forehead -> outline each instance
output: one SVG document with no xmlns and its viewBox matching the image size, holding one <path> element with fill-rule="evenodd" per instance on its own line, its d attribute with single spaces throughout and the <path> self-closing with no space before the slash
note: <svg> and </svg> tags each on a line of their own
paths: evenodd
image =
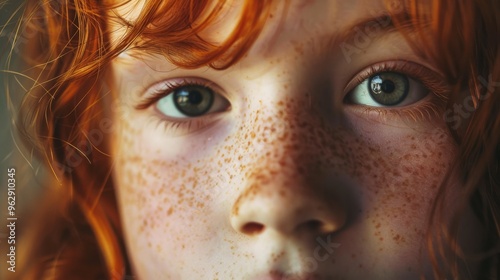
<svg viewBox="0 0 500 280">
<path fill-rule="evenodd" d="M 304 0 L 300 1 L 276 1 L 264 29 L 253 47 L 253 51 L 269 51 L 271 46 L 279 50 L 283 43 L 306 41 L 311 38 L 330 38 L 341 35 L 357 22 L 387 15 L 387 11 L 383 0 L 353 0 L 349 1 L 335 0 Z M 224 41 L 234 30 L 245 6 L 245 1 L 226 1 L 218 18 L 199 34 L 205 40 L 216 44 Z M 118 17 L 133 25 L 141 15 L 146 13 L 151 1 L 140 0 L 134 1 L 119 2 L 119 6 L 111 12 L 111 19 Z M 127 30 L 122 21 L 116 20 L 111 20 L 110 24 L 112 31 L 112 41 L 118 42 Z M 216 5 L 217 1 L 210 1 L 207 11 Z M 396 1 L 394 5 L 389 2 L 390 6 L 396 7 L 403 4 Z M 207 15 L 203 13 L 201 18 Z"/>
<path fill-rule="evenodd" d="M 348 37 L 354 34 L 352 28 L 356 25 L 365 25 L 371 19 L 375 19 L 388 14 L 384 6 L 383 0 L 357 0 L 349 1 L 335 0 L 331 1 L 327 0 L 305 0 L 303 1 L 290 1 L 290 4 L 286 12 L 277 9 L 273 14 L 278 16 L 273 16 L 264 30 L 262 36 L 256 43 L 253 49 L 254 51 L 266 53 L 271 52 L 279 52 L 284 48 L 291 44 L 296 45 L 305 42 L 320 50 L 324 44 L 336 44 L 349 41 Z"/>
</svg>

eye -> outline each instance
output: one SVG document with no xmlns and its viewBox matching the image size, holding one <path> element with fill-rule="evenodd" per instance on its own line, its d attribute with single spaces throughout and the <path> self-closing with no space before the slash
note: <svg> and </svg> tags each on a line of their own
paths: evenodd
<svg viewBox="0 0 500 280">
<path fill-rule="evenodd" d="M 210 88 L 206 86 L 193 84 L 187 85 L 178 86 L 173 89 L 165 96 L 159 99 L 156 106 L 157 110 L 166 116 L 174 118 L 189 118 L 198 117 L 210 113 L 223 111 L 229 107 L 229 102 Z"/>
<path fill-rule="evenodd" d="M 346 98 L 350 103 L 376 107 L 392 107 L 408 105 L 417 102 L 428 94 L 428 90 L 420 83 L 412 79 L 401 73 L 388 71 L 376 73 L 363 81 L 352 90 Z"/>
</svg>

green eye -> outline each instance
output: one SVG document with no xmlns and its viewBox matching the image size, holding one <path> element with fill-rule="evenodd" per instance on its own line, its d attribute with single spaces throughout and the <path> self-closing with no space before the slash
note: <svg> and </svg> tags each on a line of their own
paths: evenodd
<svg viewBox="0 0 500 280">
<path fill-rule="evenodd" d="M 389 106 L 395 105 L 400 103 L 407 97 L 409 90 L 409 82 L 407 77 L 401 74 L 396 73 L 392 72 L 383 72 L 375 75 L 369 78 L 367 85 L 368 87 L 368 91 L 375 102 L 379 103 L 380 105 Z"/>
<path fill-rule="evenodd" d="M 404 74 L 393 71 L 387 71 L 383 72 L 378 72 L 366 78 L 349 92 L 345 98 L 345 102 L 352 104 L 374 107 L 400 107 L 412 104 L 424 98 L 429 92 L 422 83 L 411 78 Z"/>
<path fill-rule="evenodd" d="M 158 94 L 164 97 L 159 98 L 156 104 L 156 107 L 158 111 L 167 117 L 178 119 L 185 119 L 201 117 L 208 114 L 220 112 L 227 110 L 230 106 L 230 102 L 220 94 L 214 91 L 211 87 L 197 84 L 194 82 L 190 84 L 186 83 L 177 85 L 175 84 L 168 84 L 167 88 L 157 90 Z"/>
<path fill-rule="evenodd" d="M 210 109 L 213 104 L 214 100 L 214 94 L 212 90 L 206 87 L 194 85 L 190 85 L 188 86 L 180 87 L 173 92 L 173 101 L 176 108 L 183 114 L 187 116 L 194 117 L 202 115 L 206 113 Z"/>
</svg>

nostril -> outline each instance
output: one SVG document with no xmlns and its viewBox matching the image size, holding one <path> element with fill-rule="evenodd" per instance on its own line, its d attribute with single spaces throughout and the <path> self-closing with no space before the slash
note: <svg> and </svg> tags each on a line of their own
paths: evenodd
<svg viewBox="0 0 500 280">
<path fill-rule="evenodd" d="M 304 223 L 304 227 L 308 228 L 310 230 L 318 231 L 322 228 L 323 224 L 321 221 L 317 220 L 311 220 Z"/>
<path fill-rule="evenodd" d="M 241 229 L 241 231 L 245 234 L 252 235 L 257 234 L 263 231 L 264 229 L 264 225 L 254 222 L 248 222 L 250 223 L 246 223 Z"/>
<path fill-rule="evenodd" d="M 331 224 L 327 223 L 314 219 L 315 220 L 310 220 L 304 223 L 303 226 L 305 228 L 314 232 L 323 233 L 327 233 L 331 232 L 335 230 L 334 226 Z"/>
</svg>

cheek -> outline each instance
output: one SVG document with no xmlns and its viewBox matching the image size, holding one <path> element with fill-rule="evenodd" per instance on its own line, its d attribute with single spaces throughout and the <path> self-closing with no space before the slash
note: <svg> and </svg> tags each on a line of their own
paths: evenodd
<svg viewBox="0 0 500 280">
<path fill-rule="evenodd" d="M 333 188 L 338 185 L 335 178 L 346 178 L 350 194 L 357 201 L 353 203 L 350 225 L 337 236 L 343 247 L 335 258 L 340 266 L 344 259 L 346 267 L 352 265 L 351 255 L 358 256 L 356 260 L 365 265 L 381 260 L 380 254 L 384 254 L 385 264 L 402 262 L 402 255 L 411 255 L 413 260 L 418 253 L 420 242 L 426 229 L 427 212 L 455 152 L 451 137 L 443 130 L 437 128 L 420 132 L 407 128 L 389 128 L 381 124 L 361 133 L 345 126 L 334 127 L 322 118 L 313 117 L 303 109 L 304 100 L 276 103 L 267 110 L 250 108 L 249 113 L 245 114 L 234 131 L 218 139 L 214 136 L 210 142 L 189 140 L 174 143 L 161 141 L 160 130 L 136 119 L 133 123 L 124 122 L 115 137 L 115 174 L 121 214 L 134 264 L 146 273 L 160 270 L 167 262 L 178 272 L 189 271 L 189 262 L 209 267 L 212 251 L 226 252 L 225 256 L 232 259 L 235 251 L 247 251 L 242 247 L 235 248 L 230 243 L 238 240 L 229 223 L 230 213 L 244 193 L 262 196 L 276 188 L 284 196 L 300 198 L 297 191 L 307 193 L 319 185 L 332 182 L 328 187 Z M 264 107 L 260 102 L 255 108 Z"/>
<path fill-rule="evenodd" d="M 303 109 L 304 102 L 288 102 L 284 104 L 276 103 L 274 109 L 262 110 L 248 116 L 231 140 L 238 148 L 229 154 L 240 156 L 236 160 L 243 168 L 239 170 L 243 181 L 251 182 L 251 188 L 247 188 L 239 198 L 243 200 L 272 193 L 271 187 L 287 186 L 279 190 L 286 196 L 295 196 L 299 200 L 307 195 L 308 191 L 324 184 L 333 190 L 344 184 L 350 194 L 346 199 L 350 213 L 348 226 L 336 236 L 343 247 L 335 258 L 339 266 L 352 267 L 352 255 L 358 255 L 356 261 L 363 267 L 377 267 L 394 270 L 411 267 L 417 271 L 417 260 L 422 254 L 423 239 L 428 226 L 428 215 L 437 192 L 456 155 L 456 148 L 451 136 L 444 128 L 436 127 L 419 130 L 403 124 L 397 126 L 380 123 L 360 132 L 360 124 L 350 126 L 345 124 L 334 127 L 326 121 L 306 114 Z M 304 192 L 303 197 L 296 194 Z M 342 182 L 337 178 L 346 178 Z M 273 111 L 277 114 L 265 113 Z"/>
<path fill-rule="evenodd" d="M 421 133 L 410 130 L 395 131 L 390 139 L 377 139 L 377 135 L 373 134 L 369 141 L 370 154 L 361 154 L 362 159 L 358 163 L 360 167 L 358 177 L 371 197 L 377 196 L 379 206 L 385 206 L 392 207 L 394 203 L 405 207 L 396 213 L 404 214 L 408 210 L 417 211 L 429 208 L 430 199 L 434 197 L 444 175 L 450 166 L 456 152 L 450 136 L 443 130 L 438 129 Z"/>
<path fill-rule="evenodd" d="M 424 238 L 428 228 L 428 217 L 435 198 L 447 172 L 450 168 L 456 154 L 456 147 L 450 135 L 444 130 L 437 128 L 422 133 L 411 129 L 390 129 L 383 126 L 373 127 L 378 133 L 365 133 L 363 147 L 354 148 L 350 155 L 355 159 L 350 173 L 357 182 L 356 187 L 361 201 L 359 210 L 350 227 L 342 236 L 345 246 L 345 251 L 352 252 L 359 264 L 360 268 L 371 266 L 385 267 L 391 271 L 405 270 L 409 272 L 419 270 L 419 265 L 416 261 L 422 258 L 426 258 Z M 458 187 L 453 182 L 447 188 Z"/>
<path fill-rule="evenodd" d="M 456 154 L 456 147 L 450 134 L 442 127 L 425 125 L 425 129 L 416 129 L 412 126 L 401 124 L 397 125 L 370 124 L 368 129 L 360 130 L 361 124 L 351 125 L 345 124 L 334 127 L 324 119 L 313 117 L 304 112 L 303 105 L 309 100 L 298 100 L 288 102 L 278 102 L 273 108 L 255 109 L 254 113 L 247 115 L 235 134 L 227 139 L 229 143 L 219 156 L 225 163 L 219 167 L 229 173 L 232 177 L 241 178 L 241 182 L 250 182 L 254 189 L 246 189 L 246 193 L 256 192 L 255 186 L 280 185 L 287 186 L 302 185 L 312 189 L 325 182 L 320 182 L 324 177 L 329 188 L 336 188 L 339 183 L 336 178 L 346 178 L 345 183 L 349 189 L 352 207 L 350 215 L 354 223 L 364 224 L 366 232 L 372 233 L 370 239 L 398 244 L 417 244 L 409 240 L 422 238 L 427 226 L 427 215 L 442 181 Z M 283 193 L 299 191 L 291 187 L 281 189 Z"/>
<path fill-rule="evenodd" d="M 217 230 L 220 226 L 215 219 L 210 216 L 214 213 L 213 202 L 220 194 L 216 187 L 218 178 L 215 166 L 207 165 L 208 159 L 189 161 L 177 155 L 178 149 L 167 145 L 158 145 L 157 138 L 151 129 L 152 125 L 142 124 L 138 120 L 135 124 L 124 123 L 115 136 L 114 155 L 116 159 L 114 171 L 121 217 L 125 228 L 125 235 L 131 250 L 135 265 L 146 274 L 161 271 L 165 263 L 171 263 L 179 272 L 183 268 L 182 260 L 190 259 L 196 262 L 201 262 L 203 254 L 195 254 L 201 250 L 213 250 L 217 244 L 208 242 L 212 236 L 216 236 Z M 178 252 L 170 255 L 169 252 Z"/>
</svg>

